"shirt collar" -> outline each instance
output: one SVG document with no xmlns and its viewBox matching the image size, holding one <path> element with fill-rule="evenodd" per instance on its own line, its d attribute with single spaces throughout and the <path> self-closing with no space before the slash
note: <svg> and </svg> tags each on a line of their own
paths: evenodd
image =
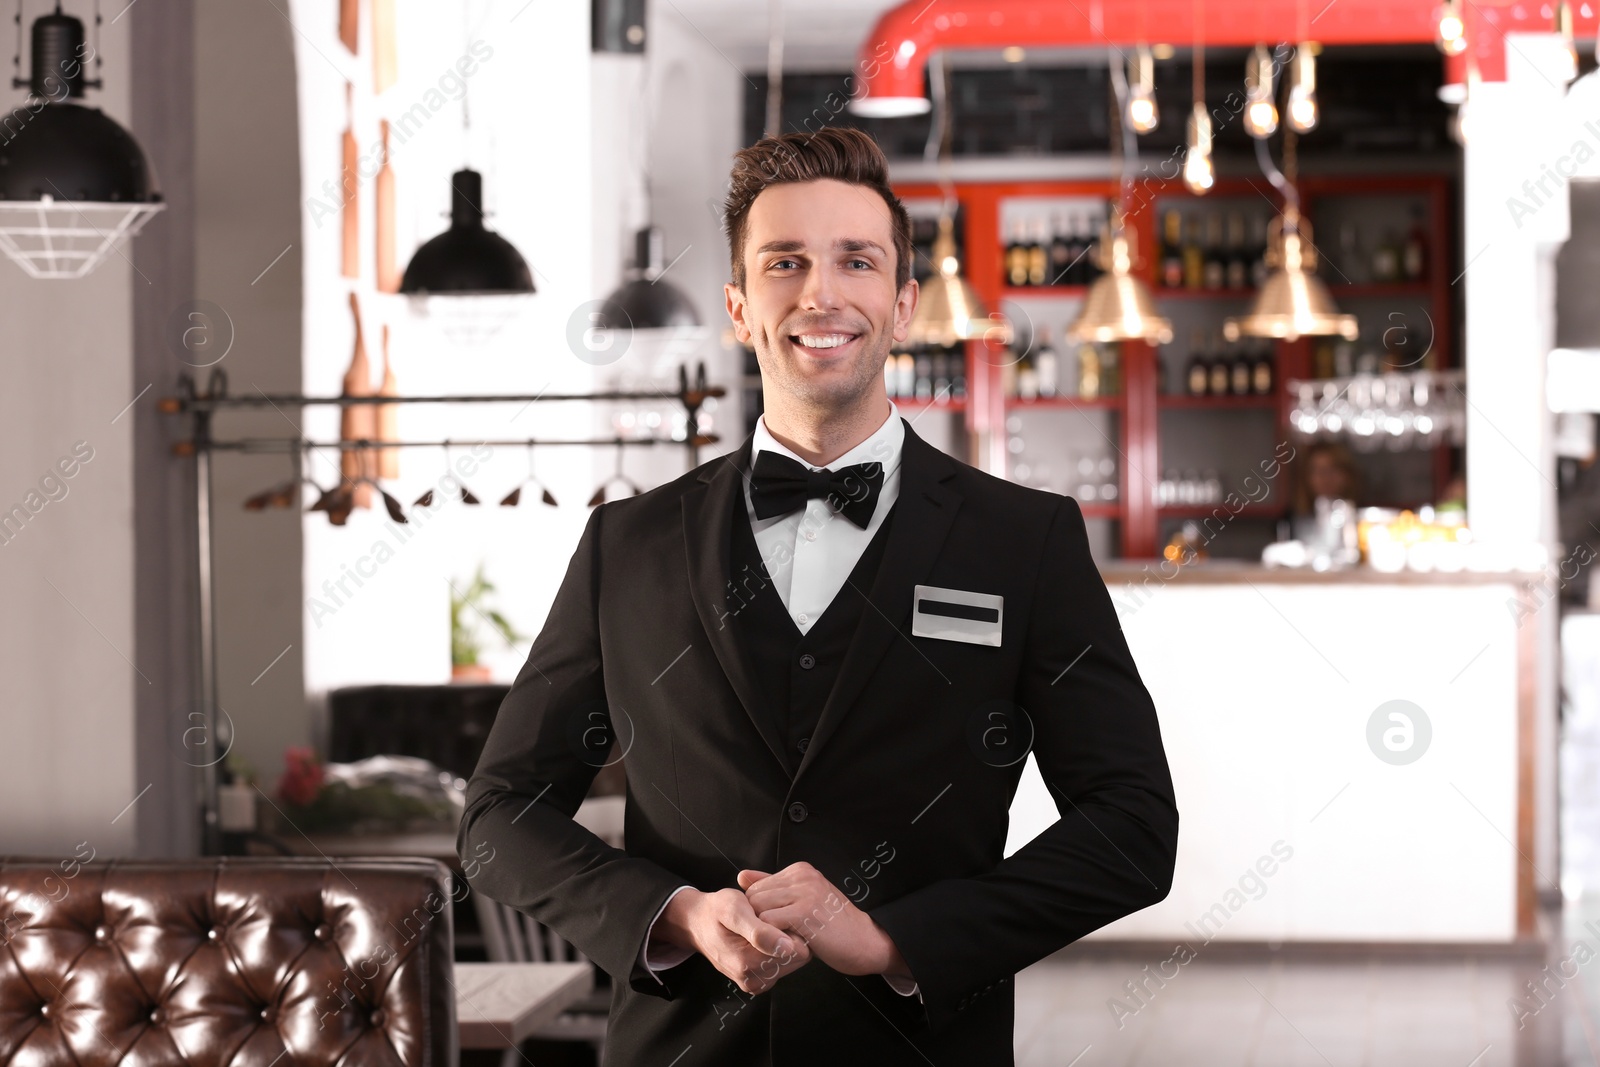
<svg viewBox="0 0 1600 1067">
<path fill-rule="evenodd" d="M 889 400 L 889 415 L 881 426 L 865 439 L 826 466 L 831 471 L 849 465 L 877 461 L 883 464 L 885 476 L 897 470 L 902 452 L 905 425 L 894 402 Z M 759 451 L 770 450 L 800 463 L 810 470 L 824 469 L 810 463 L 776 440 L 767 429 L 764 414 L 758 418 L 754 429 L 751 453 L 752 465 Z"/>
</svg>

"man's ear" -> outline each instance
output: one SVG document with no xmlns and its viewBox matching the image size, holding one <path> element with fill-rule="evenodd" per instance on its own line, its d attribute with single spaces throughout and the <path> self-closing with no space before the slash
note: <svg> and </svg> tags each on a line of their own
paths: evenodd
<svg viewBox="0 0 1600 1067">
<path fill-rule="evenodd" d="M 740 343 L 749 345 L 752 333 L 745 319 L 747 304 L 746 296 L 740 288 L 731 283 L 727 283 L 724 288 L 726 309 L 733 326 L 735 334 Z"/>
<path fill-rule="evenodd" d="M 909 325 L 920 297 L 919 282 L 912 277 L 900 290 L 895 305 L 893 337 L 896 342 L 903 342 L 908 335 Z"/>
</svg>

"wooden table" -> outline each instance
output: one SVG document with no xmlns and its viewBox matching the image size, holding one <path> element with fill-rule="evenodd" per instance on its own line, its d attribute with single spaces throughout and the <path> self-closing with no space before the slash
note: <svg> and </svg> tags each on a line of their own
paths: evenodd
<svg viewBox="0 0 1600 1067">
<path fill-rule="evenodd" d="M 593 970 L 589 963 L 458 963 L 454 965 L 458 1025 L 461 1049 L 503 1049 L 515 1047 L 593 989 Z"/>
</svg>

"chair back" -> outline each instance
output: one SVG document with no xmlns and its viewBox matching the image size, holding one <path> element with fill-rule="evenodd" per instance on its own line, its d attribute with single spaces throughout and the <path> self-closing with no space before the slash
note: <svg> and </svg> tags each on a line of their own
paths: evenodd
<svg viewBox="0 0 1600 1067">
<path fill-rule="evenodd" d="M 199 1067 L 278 1063 L 307 1067 L 457 1067 L 459 1058 L 452 973 L 452 875 L 441 862 L 419 859 L 205 858 L 173 861 L 101 860 L 0 858 L 0 1062 L 113 1067 L 120 1064 L 179 1063 Z"/>
</svg>

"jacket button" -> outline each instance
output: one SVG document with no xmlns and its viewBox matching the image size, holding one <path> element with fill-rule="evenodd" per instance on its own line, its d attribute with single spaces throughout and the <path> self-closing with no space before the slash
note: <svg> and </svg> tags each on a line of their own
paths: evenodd
<svg viewBox="0 0 1600 1067">
<path fill-rule="evenodd" d="M 332 927 L 325 923 L 321 923 L 316 926 L 313 931 L 313 935 L 317 940 L 326 941 L 332 936 Z"/>
<path fill-rule="evenodd" d="M 799 664 L 803 669 L 810 670 L 815 666 L 816 662 L 815 657 L 808 653 L 799 656 Z"/>
<path fill-rule="evenodd" d="M 788 815 L 791 821 L 798 823 L 804 821 L 808 815 L 808 811 L 806 807 L 803 803 L 797 801 L 791 804 L 788 809 Z"/>
<path fill-rule="evenodd" d="M 796 747 L 801 754 L 805 753 L 809 745 L 809 737 L 803 737 L 798 740 Z"/>
</svg>

